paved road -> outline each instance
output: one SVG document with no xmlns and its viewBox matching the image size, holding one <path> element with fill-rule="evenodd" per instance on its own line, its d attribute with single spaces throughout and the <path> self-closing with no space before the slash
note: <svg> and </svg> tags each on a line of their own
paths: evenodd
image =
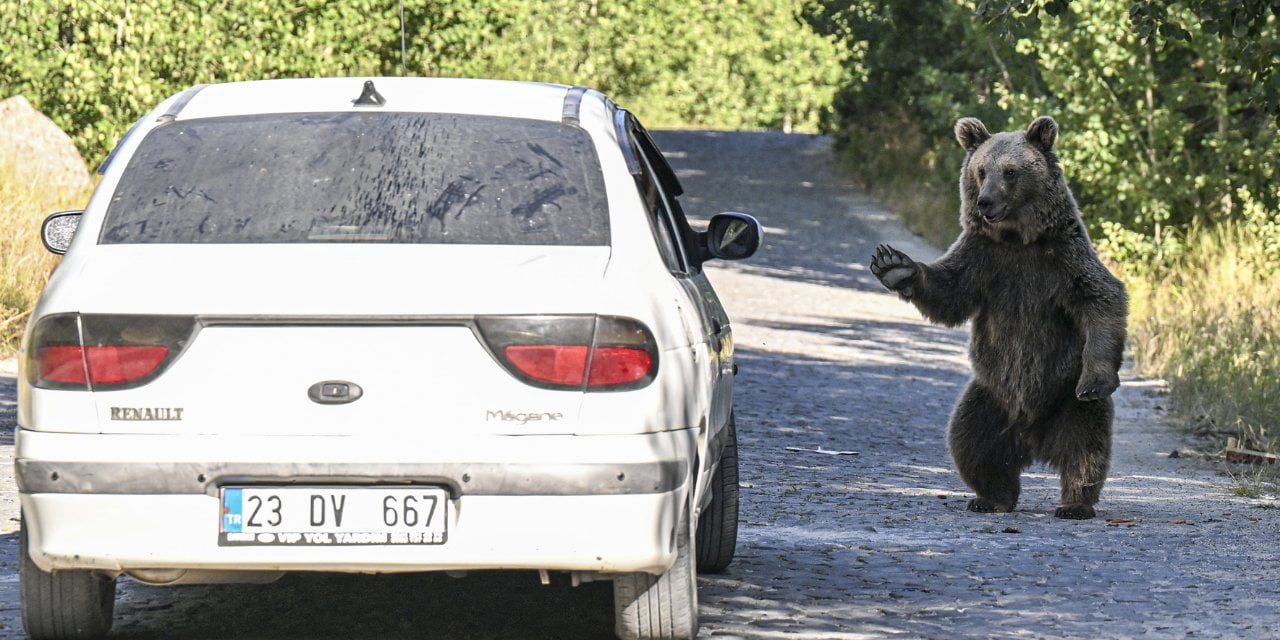
<svg viewBox="0 0 1280 640">
<path fill-rule="evenodd" d="M 726 575 L 699 578 L 703 637 L 780 638 L 1263 638 L 1280 636 L 1280 561 L 1276 549 L 1280 510 L 1275 499 L 1244 499 L 1230 495 L 1231 480 L 1199 461 L 1168 456 L 1186 444 L 1163 422 L 1163 384 L 1126 375 L 1119 395 L 1114 466 L 1095 521 L 1061 521 L 1051 516 L 1057 497 L 1057 478 L 1042 468 L 1028 473 L 1018 512 L 983 516 L 964 511 L 970 495 L 951 468 L 945 449 L 944 427 L 951 404 L 967 378 L 964 332 L 930 327 L 912 309 L 881 290 L 864 266 L 876 242 L 891 241 L 921 260 L 937 252 L 904 232 L 895 219 L 832 172 L 827 139 L 766 133 L 665 132 L 656 136 L 687 183 L 686 209 L 699 217 L 730 208 L 755 213 L 768 227 L 767 247 L 751 262 L 715 267 L 711 276 L 732 316 L 740 359 L 737 411 L 741 442 L 743 521 L 737 560 Z M 606 638 L 612 634 L 609 584 L 540 586 L 527 574 L 493 574 L 455 580 L 442 576 L 292 576 L 272 585 L 157 588 L 122 580 L 115 638 Z M 13 483 L 5 473 L 0 482 L 0 638 L 22 637 L 16 593 Z M 0 454 L 11 455 L 13 381 L 0 371 Z"/>
</svg>

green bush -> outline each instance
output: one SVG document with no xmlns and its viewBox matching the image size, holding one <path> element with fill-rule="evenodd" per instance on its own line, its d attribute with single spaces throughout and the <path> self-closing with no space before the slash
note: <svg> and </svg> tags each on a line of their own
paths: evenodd
<svg viewBox="0 0 1280 640">
<path fill-rule="evenodd" d="M 423 60 L 423 71 L 429 75 L 484 76 L 590 84 L 632 107 L 652 125 L 741 129 L 771 128 L 815 131 L 841 79 L 843 54 L 835 38 L 818 36 L 799 17 L 794 3 L 765 0 L 743 0 L 713 3 L 661 0 L 639 3 L 557 0 L 529 3 L 459 0 L 448 12 L 428 13 L 426 21 L 415 21 L 410 40 L 420 44 L 410 58 Z"/>
<path fill-rule="evenodd" d="M 399 41 L 394 13 L 386 2 L 359 0 L 330 3 L 320 0 L 286 3 L 263 0 L 188 1 L 180 0 L 100 0 L 93 2 L 42 0 L 8 0 L 0 11 L 0 29 L 7 43 L 0 53 L 0 95 L 22 94 L 72 136 L 90 164 L 100 161 L 129 126 L 164 98 L 191 85 L 204 82 L 315 75 L 376 74 L 388 70 L 386 51 Z"/>
<path fill-rule="evenodd" d="M 695 126 L 719 128 L 782 128 L 815 131 L 843 75 L 843 48 L 836 38 L 818 35 L 802 20 L 795 3 L 778 0 L 735 0 L 708 4 L 671 0 L 631 3 L 590 0 L 544 0 L 536 3 L 507 0 L 405 0 L 407 73 L 418 75 L 480 76 L 582 84 L 606 90 L 654 126 Z M 131 123 L 165 97 L 196 83 L 325 75 L 401 75 L 401 33 L 397 2 L 364 0 L 275 2 L 266 0 L 8 0 L 0 4 L 0 30 L 6 40 L 0 52 L 0 96 L 21 93 L 71 135 L 89 162 L 100 161 Z"/>
<path fill-rule="evenodd" d="M 1054 113 L 1062 125 L 1063 143 L 1060 154 L 1103 249 L 1135 268 L 1161 268 L 1178 259 L 1191 226 L 1243 220 L 1257 206 L 1274 211 L 1280 206 L 1272 185 L 1278 180 L 1273 162 L 1268 161 L 1280 148 L 1273 116 L 1261 107 L 1257 95 L 1234 89 L 1249 82 L 1248 71 L 1233 55 L 1234 45 L 1204 32 L 1204 23 L 1185 10 L 1172 12 L 1187 28 L 1187 40 L 1169 40 L 1159 47 L 1144 42 L 1128 21 L 1130 3 L 1114 0 L 1074 0 L 1071 14 L 1042 23 L 1036 35 L 1017 39 L 1018 50 L 1036 60 L 1043 84 L 1041 92 L 1007 91 L 1001 98 L 1026 121 L 1037 112 Z"/>
</svg>

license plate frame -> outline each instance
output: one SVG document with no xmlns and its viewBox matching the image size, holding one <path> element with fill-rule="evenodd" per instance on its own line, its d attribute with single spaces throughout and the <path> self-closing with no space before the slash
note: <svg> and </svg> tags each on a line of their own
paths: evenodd
<svg viewBox="0 0 1280 640">
<path fill-rule="evenodd" d="M 447 543 L 452 509 L 449 490 L 445 487 L 430 485 L 248 485 L 220 486 L 218 546 L 438 546 Z"/>
</svg>

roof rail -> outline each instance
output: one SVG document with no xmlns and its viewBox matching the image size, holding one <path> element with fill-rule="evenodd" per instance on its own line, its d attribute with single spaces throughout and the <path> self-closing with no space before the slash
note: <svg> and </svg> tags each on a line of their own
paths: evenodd
<svg viewBox="0 0 1280 640">
<path fill-rule="evenodd" d="M 197 84 L 182 92 L 165 113 L 157 117 L 156 121 L 167 124 L 175 120 L 177 116 L 196 94 L 208 86 L 208 84 Z M 122 145 L 144 122 L 145 117 L 134 123 L 108 154 L 96 171 L 100 175 L 105 175 L 106 171 Z"/>
<path fill-rule="evenodd" d="M 172 103 L 167 111 L 157 118 L 157 122 L 161 122 L 166 123 L 174 121 L 179 114 L 195 96 L 209 84 L 197 84 L 182 92 L 176 100 Z"/>
<path fill-rule="evenodd" d="M 576 125 L 580 123 L 580 112 L 582 99 L 589 90 L 589 88 L 584 86 L 575 86 L 570 88 L 564 99 L 562 111 L 562 122 Z"/>
</svg>

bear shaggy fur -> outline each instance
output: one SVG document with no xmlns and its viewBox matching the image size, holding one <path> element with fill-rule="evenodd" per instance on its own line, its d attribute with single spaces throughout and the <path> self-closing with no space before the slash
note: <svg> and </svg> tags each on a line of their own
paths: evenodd
<svg viewBox="0 0 1280 640">
<path fill-rule="evenodd" d="M 974 512 L 1010 512 L 1018 502 L 1021 472 L 1034 462 L 1046 462 L 1060 473 L 1061 501 L 1054 516 L 1075 519 L 1092 518 L 1108 471 L 1114 410 L 1111 394 L 1118 388 L 1128 304 L 1125 286 L 1098 260 L 1053 150 L 1059 127 L 1051 117 L 1041 116 L 1024 131 L 993 134 L 976 118 L 962 118 L 955 124 L 955 136 L 966 153 L 960 180 L 962 234 L 938 261 L 923 265 L 887 245 L 878 246 L 869 267 L 885 286 L 916 306 L 927 320 L 951 327 L 971 321 L 970 352 L 973 377 L 953 410 L 948 431 L 948 446 L 961 478 L 978 494 L 967 507 Z"/>
</svg>

